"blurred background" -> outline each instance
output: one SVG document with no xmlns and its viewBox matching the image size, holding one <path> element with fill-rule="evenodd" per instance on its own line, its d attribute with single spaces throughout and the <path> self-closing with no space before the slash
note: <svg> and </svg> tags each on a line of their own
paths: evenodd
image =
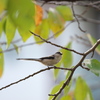
<svg viewBox="0 0 100 100">
<path fill-rule="evenodd" d="M 5 52 L 4 55 L 5 59 L 4 66 L 5 66 L 2 78 L 0 80 L 0 88 L 18 80 L 23 78 L 36 72 L 42 69 L 46 68 L 46 66 L 38 62 L 33 61 L 20 61 L 15 59 L 20 58 L 37 58 L 46 56 L 51 55 L 60 50 L 60 48 L 58 48 L 49 44 L 45 43 L 44 43 L 40 45 L 38 45 L 36 44 L 27 46 L 20 48 L 20 53 L 18 54 L 14 51 Z M 55 80 L 53 76 L 53 70 L 49 70 L 44 72 L 43 72 L 36 75 L 35 76 L 28 79 L 12 86 L 1 91 L 0 92 L 0 96 L 1 100 L 29 100 L 46 100 L 48 99 L 48 95 L 54 85 L 59 83 L 60 81 L 64 79 L 64 73 L 62 73 L 59 75 L 59 79 Z M 77 22 L 75 22 L 73 23 L 67 27 L 59 37 L 55 39 L 52 38 L 50 41 L 51 41 L 58 44 L 63 46 L 67 44 L 68 42 L 72 40 L 73 41 L 72 46 L 73 49 L 82 53 L 89 49 L 92 46 L 90 45 L 86 45 L 83 43 L 77 41 L 77 37 L 76 39 L 73 38 L 77 35 L 80 36 L 84 38 L 85 37 L 85 33 L 81 32 L 78 26 Z M 99 100 L 100 96 L 100 77 L 98 77 L 89 71 L 86 70 L 79 67 L 75 72 L 73 76 L 73 79 L 75 79 L 79 76 L 82 76 L 86 81 L 90 88 L 91 88 L 94 99 L 95 100 Z M 89 23 L 87 22 L 82 21 L 81 24 L 81 28 L 84 30 L 86 30 L 86 33 L 89 33 L 97 39 L 99 39 L 100 37 L 100 24 Z M 96 10 L 91 8 L 87 14 L 85 14 L 85 17 L 90 18 L 96 19 L 100 20 L 100 13 Z M 82 57 L 78 55 L 74 53 L 73 53 L 73 65 L 76 65 L 80 59 Z M 31 36 L 24 44 L 22 41 L 17 44 L 19 45 L 26 44 L 30 43 L 35 42 L 34 38 L 32 37 Z M 77 14 L 82 12 L 86 8 L 77 6 L 75 7 L 75 11 Z M 100 55 L 98 55 L 95 51 L 93 59 L 94 58 L 100 60 Z M 0 41 L 5 41 L 6 39 L 4 33 L 0 39 Z M 21 38 L 16 30 L 16 34 L 15 39 Z M 46 9 L 52 5 L 44 5 L 44 9 Z M 92 54 L 88 54 L 90 55 L 86 58 L 90 58 Z M 5 46 L 2 48 L 5 49 Z M 66 26 L 68 23 L 67 21 Z"/>
</svg>

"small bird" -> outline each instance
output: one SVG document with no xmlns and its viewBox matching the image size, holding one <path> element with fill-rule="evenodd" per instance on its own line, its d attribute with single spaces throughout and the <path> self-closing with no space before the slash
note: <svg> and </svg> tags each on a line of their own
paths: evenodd
<svg viewBox="0 0 100 100">
<path fill-rule="evenodd" d="M 54 66 L 56 64 L 60 61 L 62 57 L 62 53 L 60 52 L 56 52 L 56 53 L 50 56 L 39 58 L 17 58 L 17 60 L 25 60 L 36 61 L 40 62 L 48 67 L 50 66 Z"/>
</svg>

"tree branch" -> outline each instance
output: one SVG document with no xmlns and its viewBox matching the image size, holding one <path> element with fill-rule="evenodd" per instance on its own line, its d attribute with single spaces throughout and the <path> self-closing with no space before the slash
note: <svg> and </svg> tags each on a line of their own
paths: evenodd
<svg viewBox="0 0 100 100">
<path fill-rule="evenodd" d="M 55 67 L 51 67 L 43 69 L 32 74 L 28 76 L 17 81 L 5 86 L 1 88 L 0 89 L 1 90 L 5 89 L 13 85 L 25 80 L 38 74 L 47 70 L 53 69 L 57 69 L 66 70 L 72 71 L 72 68 L 64 68 L 53 66 Z"/>
<path fill-rule="evenodd" d="M 36 34 L 31 31 L 30 32 L 30 33 L 37 37 L 38 37 L 45 42 L 55 46 L 63 49 L 68 50 L 80 55 L 83 55 L 83 53 L 80 53 L 72 49 L 67 48 L 54 43 L 52 43 L 52 42 L 47 40 L 43 38 L 39 35 Z"/>
<path fill-rule="evenodd" d="M 96 48 L 100 43 L 100 39 L 98 40 L 97 41 L 90 49 L 85 52 L 84 53 L 83 57 L 81 59 L 78 63 L 78 65 L 77 63 L 71 72 L 70 76 L 68 78 L 62 86 L 59 91 L 55 94 L 49 94 L 49 96 L 53 96 L 53 99 L 51 100 L 55 100 L 58 96 L 69 83 L 70 82 L 73 75 L 76 69 L 80 66 L 82 67 L 82 63 L 86 56 L 90 53 L 96 49 Z M 86 69 L 86 68 L 85 67 L 85 69 Z M 88 70 L 89 70 L 89 69 L 88 68 Z"/>
<path fill-rule="evenodd" d="M 100 43 L 100 39 L 98 40 L 97 41 L 90 49 L 83 53 L 81 60 L 77 63 L 79 64 L 76 64 L 74 68 L 66 68 L 54 67 L 56 66 L 52 67 L 43 69 L 32 74 L 28 76 L 17 81 L 5 86 L 1 88 L 0 89 L 1 90 L 5 89 L 13 85 L 25 80 L 38 74 L 47 70 L 54 69 L 68 70 L 72 72 L 71 73 L 67 80 L 65 81 L 59 91 L 55 94 L 49 94 L 49 96 L 53 96 L 53 99 L 51 100 L 55 100 L 58 96 L 63 90 L 68 84 L 69 86 L 69 84 L 76 69 L 80 66 L 82 67 L 82 63 L 86 56 L 90 53 L 96 49 L 96 48 Z M 39 37 L 42 39 L 44 38 Z M 32 34 L 34 34 L 33 31 Z M 36 36 L 38 37 L 37 34 Z M 51 42 L 50 41 L 50 43 L 51 43 Z M 86 68 L 85 67 L 85 69 L 86 69 Z"/>
<path fill-rule="evenodd" d="M 62 91 L 66 86 L 66 85 L 70 84 L 68 83 L 70 82 L 75 70 L 80 66 L 82 67 L 82 63 L 86 56 L 90 53 L 95 50 L 95 49 L 100 43 L 100 38 L 91 48 L 82 54 L 82 57 L 78 64 L 76 64 L 74 68 L 73 68 L 69 77 L 65 82 L 58 92 L 55 94 L 49 94 L 49 96 L 53 96 L 53 99 L 51 100 L 55 100 Z M 38 37 L 42 40 L 45 41 L 45 42 L 58 47 L 62 48 L 67 50 L 67 49 L 63 47 L 53 43 L 44 39 L 40 36 L 30 31 L 32 34 Z M 70 51 L 74 51 L 69 49 L 68 49 Z M 87 68 L 83 68 L 86 69 L 87 71 Z M 76 53 L 76 52 L 75 51 L 75 53 Z M 89 70 L 89 69 L 88 68 L 88 70 Z"/>
</svg>

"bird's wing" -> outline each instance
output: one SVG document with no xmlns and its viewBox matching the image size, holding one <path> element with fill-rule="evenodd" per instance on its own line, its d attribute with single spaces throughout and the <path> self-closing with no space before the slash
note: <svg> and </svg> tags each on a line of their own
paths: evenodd
<svg viewBox="0 0 100 100">
<path fill-rule="evenodd" d="M 47 59 L 54 59 L 54 55 L 46 57 L 39 58 L 42 60 Z"/>
</svg>

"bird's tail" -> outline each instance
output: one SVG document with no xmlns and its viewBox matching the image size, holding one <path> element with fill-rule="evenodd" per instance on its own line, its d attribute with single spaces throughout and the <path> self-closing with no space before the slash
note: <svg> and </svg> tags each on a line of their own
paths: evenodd
<svg viewBox="0 0 100 100">
<path fill-rule="evenodd" d="M 41 59 L 36 58 L 38 59 L 34 58 L 17 58 L 17 60 L 26 60 L 33 61 L 37 61 L 41 62 Z"/>
</svg>

